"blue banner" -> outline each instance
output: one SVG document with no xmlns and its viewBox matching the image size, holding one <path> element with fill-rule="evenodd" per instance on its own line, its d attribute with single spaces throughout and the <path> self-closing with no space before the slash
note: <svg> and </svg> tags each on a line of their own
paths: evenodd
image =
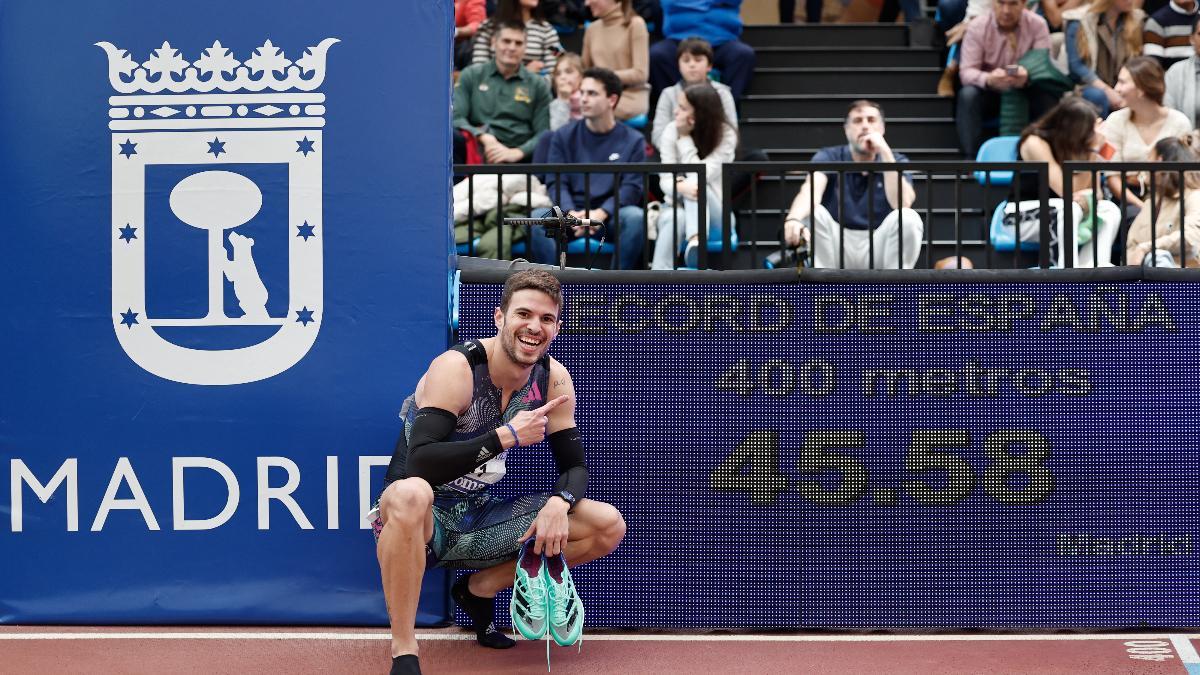
<svg viewBox="0 0 1200 675">
<path fill-rule="evenodd" d="M 627 539 L 614 555 L 581 568 L 576 577 L 592 625 L 684 627 L 1082 627 L 1193 626 L 1200 623 L 1200 607 L 1191 599 L 1200 576 L 1200 456 L 1195 431 L 1200 385 L 1192 354 L 1200 336 L 1190 283 L 775 285 L 567 284 L 562 330 L 550 352 L 571 371 L 578 394 L 577 418 L 588 449 L 589 495 L 620 507 L 628 524 Z M 492 336 L 498 286 L 472 283 L 461 290 L 462 337 Z M 554 480 L 547 451 L 510 452 L 506 492 L 542 491 Z"/>
<path fill-rule="evenodd" d="M 216 2 L 197 4 L 136 2 L 52 4 L 19 1 L 0 4 L 1 183 L 0 218 L 9 233 L 0 281 L 7 295 L 0 323 L 0 348 L 8 355 L 0 404 L 0 458 L 10 477 L 2 494 L 0 622 L 291 623 L 383 624 L 387 622 L 372 537 L 362 517 L 376 495 L 400 425 L 396 412 L 429 361 L 446 346 L 448 316 L 451 3 Z M 444 594 L 435 586 L 427 622 L 445 617 Z"/>
</svg>

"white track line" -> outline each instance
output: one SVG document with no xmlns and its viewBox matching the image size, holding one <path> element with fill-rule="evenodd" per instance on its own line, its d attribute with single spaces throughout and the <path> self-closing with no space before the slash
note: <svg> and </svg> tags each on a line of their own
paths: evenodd
<svg viewBox="0 0 1200 675">
<path fill-rule="evenodd" d="M 1191 641 L 1187 635 L 1173 634 L 1170 639 L 1182 663 L 1187 664 L 1200 664 L 1200 656 Z"/>
<path fill-rule="evenodd" d="M 1171 639 L 1183 663 L 1200 663 L 1200 657 L 1189 641 L 1199 635 L 1135 633 L 1131 634 L 1103 634 L 937 635 L 931 634 L 909 635 L 737 635 L 677 634 L 647 635 L 599 634 L 586 636 L 586 641 L 641 642 L 933 642 L 1034 641 L 1113 640 L 1117 641 L 1157 639 Z M 382 641 L 391 640 L 387 632 L 342 633 L 336 632 L 37 632 L 14 632 L 0 627 L 0 640 L 279 640 Z M 419 640 L 441 641 L 472 640 L 476 637 L 469 633 L 417 633 Z"/>
</svg>

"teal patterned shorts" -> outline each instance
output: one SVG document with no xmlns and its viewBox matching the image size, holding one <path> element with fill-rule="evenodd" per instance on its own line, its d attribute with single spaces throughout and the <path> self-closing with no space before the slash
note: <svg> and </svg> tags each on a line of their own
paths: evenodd
<svg viewBox="0 0 1200 675">
<path fill-rule="evenodd" d="M 486 491 L 467 494 L 444 490 L 435 493 L 433 508 L 434 524 L 433 536 L 426 546 L 427 568 L 438 567 L 453 569 L 485 569 L 516 558 L 521 545 L 518 539 L 526 532 L 549 497 L 550 493 L 537 493 L 509 499 L 496 498 Z M 377 500 L 372 511 L 373 532 L 377 541 L 382 530 Z"/>
</svg>

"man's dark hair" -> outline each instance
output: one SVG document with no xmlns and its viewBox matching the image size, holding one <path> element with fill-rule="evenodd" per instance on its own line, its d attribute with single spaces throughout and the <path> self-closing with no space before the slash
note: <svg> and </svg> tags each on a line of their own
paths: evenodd
<svg viewBox="0 0 1200 675">
<path fill-rule="evenodd" d="M 528 269 L 519 271 L 511 275 L 506 279 L 500 304 L 501 311 L 506 313 L 512 297 L 517 292 L 523 290 L 535 290 L 543 292 L 550 297 L 561 310 L 562 306 L 562 295 L 560 281 L 547 271 L 536 269 Z"/>
<path fill-rule="evenodd" d="M 848 108 L 845 117 L 844 122 L 848 122 L 851 114 L 858 108 L 867 107 L 874 107 L 879 113 L 881 123 L 886 121 L 885 113 L 881 105 L 874 101 L 866 99 L 860 99 L 852 102 Z"/>
<path fill-rule="evenodd" d="M 711 44 L 703 38 L 697 37 L 689 37 L 679 42 L 677 49 L 677 62 L 685 53 L 694 56 L 704 56 L 708 61 L 711 67 L 714 61 L 714 53 Z"/>
<path fill-rule="evenodd" d="M 496 22 L 495 26 L 495 30 L 493 34 L 493 39 L 499 36 L 501 31 L 505 29 L 516 30 L 524 33 L 526 27 L 525 26 L 524 22 L 519 19 L 507 19 L 505 20 Z"/>
<path fill-rule="evenodd" d="M 582 78 L 591 78 L 601 83 L 604 87 L 606 97 L 616 95 L 619 100 L 623 90 L 623 86 L 619 78 L 613 71 L 606 68 L 597 67 L 593 67 L 583 71 Z"/>
</svg>

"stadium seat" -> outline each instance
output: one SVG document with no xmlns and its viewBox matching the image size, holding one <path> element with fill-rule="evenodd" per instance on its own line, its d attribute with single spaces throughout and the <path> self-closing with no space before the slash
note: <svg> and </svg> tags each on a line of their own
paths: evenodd
<svg viewBox="0 0 1200 675">
<path fill-rule="evenodd" d="M 1017 151 L 1019 136 L 1000 136 L 989 139 L 983 143 L 978 152 L 975 160 L 979 162 L 1010 162 L 1018 160 Z M 1011 184 L 1013 179 L 1013 171 L 991 171 L 991 186 L 1007 186 Z M 987 171 L 974 171 L 974 177 L 980 185 L 987 185 Z"/>
<path fill-rule="evenodd" d="M 721 253 L 723 245 L 722 236 L 720 230 L 709 229 L 708 236 L 707 249 L 709 253 Z M 736 226 L 730 232 L 730 252 L 736 252 L 738 247 L 738 238 Z M 680 252 L 686 248 L 686 240 L 680 244 Z M 697 269 L 697 268 L 686 266 L 682 266 L 677 269 Z"/>
<path fill-rule="evenodd" d="M 582 237 L 569 241 L 566 250 L 568 254 L 585 254 L 589 253 L 596 254 L 610 254 L 615 251 L 615 247 L 611 242 L 606 240 L 601 243 L 601 240 L 589 237 Z"/>
<path fill-rule="evenodd" d="M 647 114 L 641 114 L 624 121 L 625 124 L 635 129 L 642 130 L 645 128 L 648 122 L 648 118 Z"/>
</svg>

